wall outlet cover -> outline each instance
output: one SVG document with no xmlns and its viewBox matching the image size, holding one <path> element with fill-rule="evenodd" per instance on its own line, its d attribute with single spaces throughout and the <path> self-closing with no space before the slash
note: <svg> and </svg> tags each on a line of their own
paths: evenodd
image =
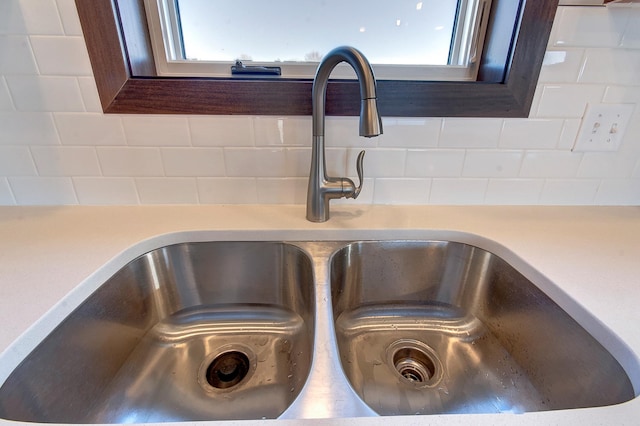
<svg viewBox="0 0 640 426">
<path fill-rule="evenodd" d="M 572 151 L 583 152 L 608 152 L 617 151 L 624 135 L 624 132 L 634 111 L 635 104 L 588 104 L 581 127 Z"/>
</svg>

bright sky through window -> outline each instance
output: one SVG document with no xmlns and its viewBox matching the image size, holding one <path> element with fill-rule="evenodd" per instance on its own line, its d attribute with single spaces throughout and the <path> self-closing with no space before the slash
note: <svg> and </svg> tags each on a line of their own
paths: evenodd
<svg viewBox="0 0 640 426">
<path fill-rule="evenodd" d="M 276 61 L 317 61 L 332 48 L 341 45 L 351 45 L 363 51 L 372 63 L 382 64 L 429 65 L 444 65 L 448 63 L 459 0 L 282 0 L 178 0 L 186 59 L 212 61 L 233 61 L 238 59 L 269 62 Z"/>
</svg>

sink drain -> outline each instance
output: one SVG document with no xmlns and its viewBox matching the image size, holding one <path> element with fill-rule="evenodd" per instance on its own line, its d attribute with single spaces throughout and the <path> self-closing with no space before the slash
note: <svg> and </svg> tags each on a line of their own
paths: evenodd
<svg viewBox="0 0 640 426">
<path fill-rule="evenodd" d="M 219 389 L 226 389 L 234 386 L 241 382 L 246 376 L 249 371 L 250 365 L 250 361 L 246 354 L 238 351 L 230 351 L 221 354 L 214 358 L 206 370 L 206 381 L 213 387 Z"/>
<path fill-rule="evenodd" d="M 435 363 L 425 353 L 414 348 L 404 348 L 397 351 L 394 355 L 393 364 L 399 374 L 407 380 L 414 383 L 425 383 L 435 376 Z"/>
<path fill-rule="evenodd" d="M 440 363 L 433 350 L 423 343 L 415 340 L 404 339 L 394 342 L 388 349 L 390 363 L 393 368 L 400 376 L 405 381 L 416 386 L 431 386 L 438 382 L 440 378 L 442 369 Z"/>
</svg>

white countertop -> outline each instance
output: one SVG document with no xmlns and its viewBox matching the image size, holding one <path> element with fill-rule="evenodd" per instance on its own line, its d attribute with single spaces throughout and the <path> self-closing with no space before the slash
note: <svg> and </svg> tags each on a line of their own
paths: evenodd
<svg viewBox="0 0 640 426">
<path fill-rule="evenodd" d="M 226 240 L 290 240 L 417 239 L 449 239 L 478 245 L 501 256 L 535 282 L 607 347 L 627 370 L 638 394 L 640 390 L 640 245 L 640 207 L 502 207 L 386 206 L 334 205 L 331 220 L 321 225 L 305 221 L 304 206 L 252 206 L 64 207 L 0 207 L 0 324 L 0 384 L 23 357 L 90 293 L 129 260 L 154 248 L 181 241 Z M 368 425 L 487 424 L 640 424 L 640 397 L 626 403 L 610 407 L 518 414 L 411 416 L 374 418 L 304 420 L 305 424 Z M 304 421 L 271 420 L 260 423 L 299 424 Z M 254 422 L 217 422 L 227 424 L 245 424 Z M 0 425 L 17 423 L 0 420 Z"/>
</svg>

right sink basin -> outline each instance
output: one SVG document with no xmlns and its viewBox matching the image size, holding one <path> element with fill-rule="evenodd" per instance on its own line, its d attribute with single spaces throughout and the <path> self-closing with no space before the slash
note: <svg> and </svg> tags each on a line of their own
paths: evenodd
<svg viewBox="0 0 640 426">
<path fill-rule="evenodd" d="M 353 389 L 370 408 L 381 415 L 459 413 L 525 412 L 611 405 L 634 399 L 633 386 L 623 368 L 601 344 L 539 288 L 501 258 L 485 250 L 461 243 L 433 241 L 352 242 L 334 254 L 331 261 L 331 289 L 336 335 L 342 367 Z"/>
</svg>

